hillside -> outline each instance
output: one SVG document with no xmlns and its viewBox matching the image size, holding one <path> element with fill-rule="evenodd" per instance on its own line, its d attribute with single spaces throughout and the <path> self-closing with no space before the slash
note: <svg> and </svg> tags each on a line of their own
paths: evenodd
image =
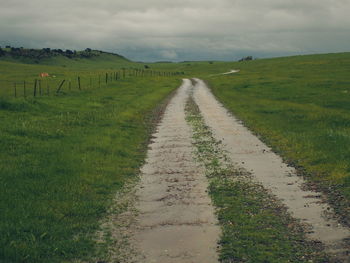
<svg viewBox="0 0 350 263">
<path fill-rule="evenodd" d="M 0 48 L 0 59 L 14 62 L 18 62 L 32 64 L 54 64 L 60 61 L 78 61 L 84 59 L 106 60 L 123 61 L 128 61 L 126 58 L 118 54 L 96 50 L 94 50 L 87 48 L 83 51 L 55 49 L 48 48 L 36 49 L 18 48 L 14 47 L 6 46 L 6 48 Z"/>
</svg>

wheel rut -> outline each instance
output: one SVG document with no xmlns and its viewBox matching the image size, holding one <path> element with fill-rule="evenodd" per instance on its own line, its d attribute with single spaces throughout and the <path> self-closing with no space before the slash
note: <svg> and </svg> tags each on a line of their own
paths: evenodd
<svg viewBox="0 0 350 263">
<path fill-rule="evenodd" d="M 254 135 L 238 120 L 233 116 L 219 103 L 206 85 L 202 80 L 195 79 L 196 82 L 193 95 L 195 103 L 197 104 L 206 124 L 210 127 L 216 140 L 223 142 L 223 146 L 234 166 L 242 168 L 251 173 L 255 180 L 271 191 L 286 206 L 293 217 L 299 219 L 308 227 L 307 236 L 311 239 L 320 241 L 325 245 L 326 251 L 334 255 L 342 261 L 346 262 L 350 261 L 350 256 L 349 245 L 346 244 L 350 237 L 350 232 L 348 228 L 338 223 L 332 216 L 334 213 L 327 203 L 322 200 L 322 193 L 304 190 L 302 189 L 305 182 L 302 178 L 296 175 L 296 170 L 284 163 L 282 159 Z"/>
<path fill-rule="evenodd" d="M 214 214 L 214 210 L 207 192 L 208 183 L 203 170 L 193 159 L 193 150 L 191 130 L 185 119 L 185 105 L 193 86 L 189 80 L 184 80 L 183 84 L 168 105 L 151 143 L 148 151 L 145 165 L 141 169 L 141 181 L 136 193 L 138 201 L 136 207 L 139 212 L 133 238 L 134 246 L 140 251 L 142 259 L 137 262 L 155 262 L 164 263 L 181 262 L 185 263 L 212 262 L 218 262 L 217 249 L 217 242 L 221 233 Z"/>
<path fill-rule="evenodd" d="M 293 217 L 300 220 L 302 224 L 306 226 L 308 239 L 320 241 L 324 244 L 326 251 L 333 255 L 342 262 L 349 262 L 349 248 L 346 242 L 350 236 L 350 230 L 328 215 L 333 213 L 331 208 L 323 201 L 321 193 L 303 190 L 304 180 L 296 175 L 295 169 L 289 166 L 277 155 L 246 128 L 218 102 L 204 82 L 198 79 L 194 79 L 193 84 L 190 80 L 184 79 L 183 83 L 169 103 L 160 122 L 149 146 L 145 163 L 141 170 L 141 180 L 136 189 L 136 209 L 138 213 L 136 220 L 132 227 L 130 242 L 137 253 L 134 259 L 126 262 L 193 263 L 201 262 L 206 263 L 218 262 L 218 243 L 221 233 L 212 203 L 207 191 L 208 185 L 204 167 L 194 160 L 194 148 L 191 128 L 186 121 L 185 105 L 191 95 L 197 105 L 206 125 L 210 128 L 216 140 L 222 142 L 222 146 L 228 157 L 235 167 L 250 172 L 253 179 L 267 189 L 283 203 Z"/>
</svg>

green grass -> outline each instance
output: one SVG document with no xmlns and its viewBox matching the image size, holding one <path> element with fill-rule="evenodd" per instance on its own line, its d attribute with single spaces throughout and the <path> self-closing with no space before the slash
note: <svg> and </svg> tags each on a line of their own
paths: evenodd
<svg viewBox="0 0 350 263">
<path fill-rule="evenodd" d="M 177 79 L 164 77 L 155 82 L 150 78 L 135 78 L 121 81 L 104 88 L 73 92 L 68 96 L 43 97 L 36 99 L 16 99 L 0 98 L 0 211 L 0 262 L 58 262 L 69 261 L 75 258 L 85 258 L 94 255 L 94 245 L 91 236 L 98 227 L 98 220 L 103 217 L 111 202 L 113 193 L 122 187 L 126 179 L 135 177 L 143 160 L 150 126 L 148 119 L 153 109 L 180 83 Z"/>
<path fill-rule="evenodd" d="M 247 171 L 239 170 L 232 166 L 230 161 L 218 142 L 213 138 L 211 130 L 206 126 L 197 106 L 191 99 L 187 105 L 187 120 L 192 127 L 197 159 L 204 164 L 209 182 L 209 193 L 214 203 L 222 232 L 220 240 L 220 261 L 225 263 L 238 262 L 329 262 L 319 246 L 311 242 L 307 241 L 301 225 L 287 213 L 285 207 L 260 185 L 252 181 Z"/>
<path fill-rule="evenodd" d="M 316 182 L 318 186 L 328 193 L 338 213 L 342 214 L 345 222 L 350 223 L 349 203 L 350 195 L 350 126 L 350 53 L 304 56 L 259 60 L 232 64 L 232 68 L 239 68 L 240 72 L 233 75 L 205 77 L 219 100 L 251 129 L 260 136 L 289 162 L 295 165 L 312 183 Z"/>
<path fill-rule="evenodd" d="M 21 60 L 10 57 L 0 57 L 0 97 L 15 97 L 15 85 L 16 83 L 17 97 L 22 97 L 25 95 L 28 97 L 33 97 L 35 79 L 40 80 L 42 89 L 42 96 L 54 95 L 62 80 L 66 80 L 61 90 L 67 93 L 78 90 L 78 77 L 80 77 L 81 89 L 86 89 L 97 88 L 101 86 L 105 86 L 106 72 L 108 75 L 108 83 L 118 72 L 118 80 L 136 76 L 158 76 L 161 72 L 163 78 L 164 73 L 174 73 L 181 68 L 174 66 L 170 67 L 164 67 L 165 63 L 158 63 L 152 64 L 132 62 L 116 55 L 102 53 L 95 57 L 89 58 L 78 58 L 70 59 L 66 57 L 60 56 L 40 60 L 40 63 L 36 63 L 32 60 L 28 60 L 26 64 Z M 49 73 L 49 77 L 42 78 L 38 75 L 43 72 Z M 26 83 L 24 92 L 24 80 Z M 36 88 L 39 89 L 39 82 Z"/>
<path fill-rule="evenodd" d="M 109 206 L 113 193 L 122 188 L 126 178 L 134 178 L 144 157 L 144 144 L 149 134 L 149 124 L 145 119 L 159 102 L 179 84 L 179 78 L 129 76 L 135 69 L 144 69 L 146 64 L 150 67 L 149 71 L 184 72 L 186 77 L 199 77 L 208 81 L 215 95 L 252 130 L 284 157 L 289 162 L 297 166 L 308 179 L 328 192 L 335 209 L 349 224 L 350 176 L 350 112 L 350 53 L 291 57 L 241 62 L 134 63 L 108 54 L 88 59 L 71 59 L 60 57 L 44 60 L 37 64 L 27 60 L 25 65 L 16 60 L 0 62 L 0 262 L 59 262 L 70 261 L 74 258 L 90 258 L 94 253 L 94 243 L 91 237 Z M 272 253 L 263 241 L 270 240 L 281 247 L 275 250 L 275 258 L 281 257 L 282 252 L 294 259 L 303 254 L 309 255 L 309 245 L 302 251 L 298 229 L 285 229 L 291 219 L 277 206 L 266 207 L 266 213 L 260 210 L 263 198 L 271 198 L 259 186 L 229 181 L 210 189 L 217 206 L 222 207 L 220 219 L 228 236 L 237 236 L 244 243 L 227 241 L 224 234 L 222 259 L 228 261 L 237 255 L 248 260 L 250 254 L 260 260 Z M 32 99 L 33 82 L 40 72 L 48 72 L 52 77 L 42 82 L 44 96 Z M 98 88 L 98 75 L 104 80 L 105 73 L 122 72 L 122 67 L 129 70 L 125 77 Z M 60 96 L 52 96 L 63 78 L 67 80 Z M 23 80 L 27 81 L 29 97 L 23 100 L 21 86 Z M 251 222 L 256 226 L 266 219 L 263 231 L 258 227 L 250 229 L 244 222 Z M 277 235 L 287 235 L 288 231 L 296 232 L 290 240 L 279 240 Z M 260 252 L 249 250 L 251 237 L 255 240 Z M 233 69 L 241 69 L 240 73 L 231 75 L 216 75 Z M 13 82 L 18 82 L 18 99 L 13 98 Z M 82 92 L 77 89 L 77 75 L 82 78 Z M 235 222 L 231 225 L 238 212 L 245 212 Z M 45 95 L 48 83 L 50 88 L 50 96 Z M 72 90 L 67 90 L 70 79 Z M 232 191 L 237 192 L 238 196 L 231 196 Z M 241 208 L 245 201 L 249 206 Z M 284 215 L 279 222 L 277 216 Z M 248 191 L 239 191 L 242 187 Z"/>
</svg>

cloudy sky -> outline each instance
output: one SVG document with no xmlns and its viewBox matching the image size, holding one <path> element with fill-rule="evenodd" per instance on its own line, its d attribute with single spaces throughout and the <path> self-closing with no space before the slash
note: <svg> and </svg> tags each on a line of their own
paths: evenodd
<svg viewBox="0 0 350 263">
<path fill-rule="evenodd" d="M 350 0 L 180 0 L 37 0 L 0 0 L 0 46 L 8 45 L 35 48 L 48 47 L 66 49 L 83 49 L 87 47 L 119 53 L 133 60 L 144 61 L 170 60 L 174 61 L 191 60 L 232 60 L 247 55 L 253 55 L 257 57 L 266 57 L 297 54 L 350 51 Z"/>
</svg>

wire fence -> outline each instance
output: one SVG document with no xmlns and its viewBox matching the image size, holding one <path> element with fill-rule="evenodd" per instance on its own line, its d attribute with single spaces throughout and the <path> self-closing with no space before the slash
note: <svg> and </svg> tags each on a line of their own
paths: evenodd
<svg viewBox="0 0 350 263">
<path fill-rule="evenodd" d="M 65 74 L 64 76 L 57 77 L 53 75 L 52 76 L 48 75 L 30 80 L 29 79 L 12 81 L 8 80 L 0 80 L 0 96 L 6 97 L 11 96 L 17 98 L 21 98 L 47 96 L 52 96 L 67 93 L 71 91 L 80 91 L 90 89 L 106 87 L 112 83 L 134 77 L 166 77 L 184 75 L 184 72 L 160 71 L 137 69 L 122 69 L 117 71 L 96 72 L 88 73 L 84 72 L 78 73 Z"/>
</svg>

